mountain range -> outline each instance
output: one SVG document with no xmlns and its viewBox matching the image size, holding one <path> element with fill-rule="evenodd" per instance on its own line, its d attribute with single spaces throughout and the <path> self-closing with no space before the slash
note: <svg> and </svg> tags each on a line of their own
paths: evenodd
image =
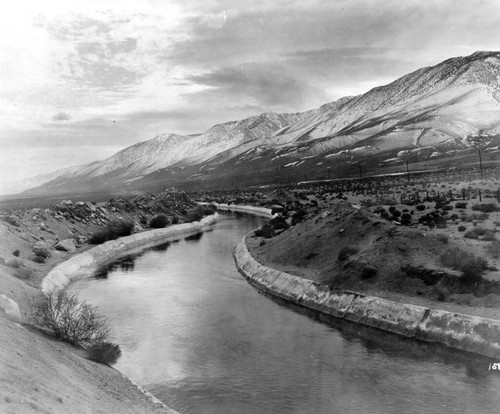
<svg viewBox="0 0 500 414">
<path fill-rule="evenodd" d="M 166 133 L 129 147 L 104 160 L 67 168 L 34 180 L 25 194 L 53 194 L 72 193 L 76 187 L 82 192 L 99 191 L 133 191 L 156 190 L 171 186 L 191 188 L 234 186 L 329 178 L 365 173 L 398 171 L 407 160 L 422 167 L 436 168 L 443 165 L 450 165 L 450 159 L 463 166 L 464 158 L 479 141 L 490 160 L 498 160 L 498 145 L 500 141 L 500 52 L 477 52 L 469 56 L 451 58 L 431 67 L 425 67 L 404 76 L 389 84 L 375 88 L 362 95 L 343 98 L 306 112 L 280 114 L 269 112 L 241 120 L 217 124 L 201 134 L 185 135 Z"/>
</svg>

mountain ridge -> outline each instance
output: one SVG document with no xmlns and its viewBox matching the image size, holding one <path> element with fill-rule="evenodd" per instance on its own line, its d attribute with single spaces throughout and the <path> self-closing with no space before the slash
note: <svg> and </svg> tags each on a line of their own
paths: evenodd
<svg viewBox="0 0 500 414">
<path fill-rule="evenodd" d="M 467 138 L 474 135 L 495 136 L 500 133 L 500 52 L 479 51 L 468 56 L 451 58 L 432 66 L 420 68 L 385 85 L 376 87 L 360 95 L 342 98 L 308 111 L 295 113 L 281 113 L 267 112 L 240 120 L 218 123 L 202 133 L 188 136 L 171 133 L 162 134 L 124 149 L 105 160 L 91 163 L 56 178 L 30 192 L 61 191 L 72 183 L 85 187 L 93 181 L 93 187 L 104 188 L 144 180 L 151 175 L 160 174 L 169 182 L 168 174 L 175 183 L 182 178 L 190 180 L 206 179 L 207 171 L 222 170 L 227 163 L 231 168 L 245 164 L 252 170 L 252 163 L 262 157 L 269 165 L 258 167 L 265 172 L 283 168 L 295 160 L 302 161 L 303 157 L 317 158 L 316 166 L 348 158 L 354 163 L 365 157 L 388 155 L 381 162 L 393 159 L 402 150 L 419 150 L 421 154 L 433 154 L 438 157 L 452 151 L 465 150 L 470 147 Z M 190 175 L 182 175 L 185 169 L 189 170 Z"/>
</svg>

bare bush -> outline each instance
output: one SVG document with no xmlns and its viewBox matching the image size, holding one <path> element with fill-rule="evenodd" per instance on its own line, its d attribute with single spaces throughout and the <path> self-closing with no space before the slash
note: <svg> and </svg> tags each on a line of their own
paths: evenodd
<svg viewBox="0 0 500 414">
<path fill-rule="evenodd" d="M 357 253 L 358 253 L 359 249 L 357 247 L 353 246 L 345 246 L 339 251 L 337 259 L 339 263 L 340 262 L 347 260 L 348 258 Z"/>
<path fill-rule="evenodd" d="M 45 294 L 37 304 L 35 317 L 39 325 L 52 331 L 56 338 L 77 346 L 82 347 L 90 346 L 104 341 L 108 334 L 108 330 L 105 318 L 97 313 L 97 308 L 79 300 L 77 295 L 68 293 L 66 290 L 58 290 Z"/>
</svg>

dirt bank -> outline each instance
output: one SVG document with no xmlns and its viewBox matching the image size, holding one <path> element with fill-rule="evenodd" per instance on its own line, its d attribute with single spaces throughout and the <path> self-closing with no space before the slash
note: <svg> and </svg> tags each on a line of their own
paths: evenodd
<svg viewBox="0 0 500 414">
<path fill-rule="evenodd" d="M 443 255 L 457 250 L 463 256 L 467 255 L 468 249 L 466 243 L 441 234 L 440 229 L 431 231 L 427 228 L 414 228 L 397 225 L 365 210 L 353 207 L 348 203 L 342 201 L 310 219 L 295 225 L 277 236 L 265 239 L 260 237 L 249 238 L 248 245 L 252 255 L 260 262 L 270 267 L 340 289 L 350 290 L 397 301 L 496 319 L 500 319 L 500 287 L 498 283 L 498 260 L 492 257 L 485 261 L 477 261 L 477 272 L 483 273 L 483 278 L 476 278 L 473 270 L 470 282 L 464 279 L 461 271 L 443 264 Z M 465 297 L 473 299 L 468 301 L 475 306 L 464 305 L 459 302 Z"/>
</svg>

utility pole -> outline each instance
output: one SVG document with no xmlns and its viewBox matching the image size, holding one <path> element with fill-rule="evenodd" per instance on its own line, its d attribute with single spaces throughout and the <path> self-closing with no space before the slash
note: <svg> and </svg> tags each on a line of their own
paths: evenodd
<svg viewBox="0 0 500 414">
<path fill-rule="evenodd" d="M 483 176 L 483 167 L 482 163 L 481 148 L 478 148 L 479 159 L 480 165 L 480 175 L 482 179 Z"/>
</svg>

